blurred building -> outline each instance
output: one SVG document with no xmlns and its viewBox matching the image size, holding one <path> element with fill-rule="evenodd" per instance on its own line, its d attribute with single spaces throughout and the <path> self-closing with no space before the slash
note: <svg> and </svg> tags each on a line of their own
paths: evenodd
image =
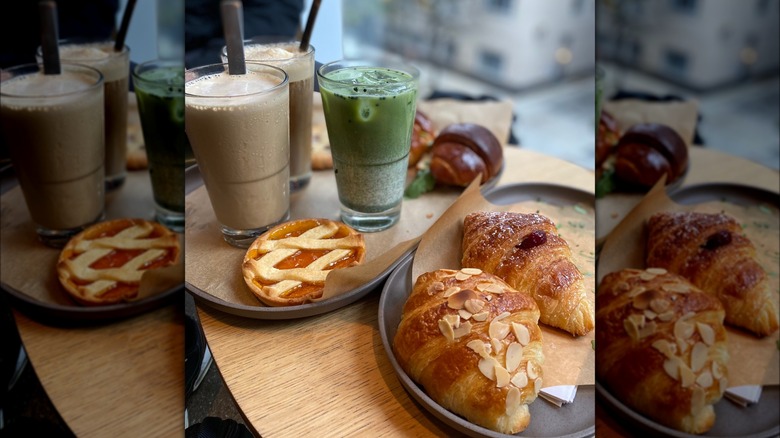
<svg viewBox="0 0 780 438">
<path fill-rule="evenodd" d="M 597 16 L 597 32 L 598 58 L 611 61 L 647 72 L 696 90 L 704 90 L 777 72 L 780 61 L 778 42 L 780 38 L 780 0 L 599 0 Z"/>
<path fill-rule="evenodd" d="M 517 90 L 575 75 L 592 75 L 594 70 L 595 44 L 595 0 L 557 0 L 535 1 L 507 0 L 466 0 L 460 1 L 438 0 L 343 0 L 345 56 L 360 56 L 361 46 L 374 46 L 397 53 L 407 58 L 423 60 L 473 76 L 506 88 Z"/>
</svg>

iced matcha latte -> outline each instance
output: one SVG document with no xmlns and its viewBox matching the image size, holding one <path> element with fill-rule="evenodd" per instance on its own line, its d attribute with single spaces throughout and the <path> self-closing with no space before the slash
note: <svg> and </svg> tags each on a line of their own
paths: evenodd
<svg viewBox="0 0 780 438">
<path fill-rule="evenodd" d="M 361 231 L 380 231 L 393 225 L 399 219 L 406 175 L 412 128 L 415 115 L 418 71 L 412 67 L 399 64 L 386 64 L 355 61 L 339 61 L 322 66 L 317 73 L 322 96 L 324 113 L 333 156 L 334 168 L 341 208 L 341 217 L 344 222 Z"/>
</svg>

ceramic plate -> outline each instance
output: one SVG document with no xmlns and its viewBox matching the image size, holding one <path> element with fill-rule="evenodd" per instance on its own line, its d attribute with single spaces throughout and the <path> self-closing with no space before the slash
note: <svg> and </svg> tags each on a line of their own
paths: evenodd
<svg viewBox="0 0 780 438">
<path fill-rule="evenodd" d="M 412 267 L 413 255 L 409 254 L 403 259 L 387 280 L 380 298 L 378 320 L 380 333 L 385 351 L 401 383 L 410 395 L 427 410 L 437 418 L 459 432 L 474 437 L 504 437 L 509 436 L 476 425 L 445 409 L 435 402 L 400 368 L 392 350 L 391 341 L 395 336 L 401 317 L 403 306 L 412 288 Z M 575 402 L 559 408 L 539 398 L 530 405 L 531 421 L 529 427 L 516 435 L 523 437 L 565 437 L 569 438 L 594 436 L 595 430 L 595 386 L 580 386 L 577 391 Z M 566 187 L 544 184 L 514 184 L 500 187 L 485 194 L 486 199 L 496 204 L 508 204 L 533 200 L 559 205 L 568 205 L 580 203 L 593 206 L 595 195 Z"/>
</svg>

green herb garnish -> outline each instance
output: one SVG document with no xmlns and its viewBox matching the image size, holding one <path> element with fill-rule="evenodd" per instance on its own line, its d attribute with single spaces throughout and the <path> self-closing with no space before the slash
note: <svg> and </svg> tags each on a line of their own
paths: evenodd
<svg viewBox="0 0 780 438">
<path fill-rule="evenodd" d="M 435 185 L 435 180 L 430 171 L 426 169 L 423 169 L 418 171 L 414 179 L 405 190 L 404 196 L 411 199 L 415 199 L 424 193 L 431 191 Z"/>
<path fill-rule="evenodd" d="M 604 172 L 599 180 L 596 185 L 596 198 L 602 198 L 608 194 L 612 192 L 617 188 L 617 184 L 614 169 L 609 169 L 604 171 Z"/>
</svg>

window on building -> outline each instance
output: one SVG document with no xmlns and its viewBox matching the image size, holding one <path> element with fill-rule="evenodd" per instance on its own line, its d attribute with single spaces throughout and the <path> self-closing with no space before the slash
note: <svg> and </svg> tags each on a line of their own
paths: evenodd
<svg viewBox="0 0 780 438">
<path fill-rule="evenodd" d="M 680 77 L 685 76 L 688 68 L 689 59 L 687 54 L 675 49 L 667 49 L 664 54 L 664 68 L 667 73 L 673 76 Z"/>
<path fill-rule="evenodd" d="M 698 4 L 698 0 L 670 0 L 670 4 L 673 11 L 683 14 L 689 15 L 693 15 L 697 12 Z"/>
<path fill-rule="evenodd" d="M 514 0 L 488 0 L 486 4 L 487 9 L 493 12 L 500 13 L 507 13 L 511 11 Z"/>
<path fill-rule="evenodd" d="M 501 54 L 485 49 L 480 51 L 479 58 L 480 68 L 484 73 L 493 77 L 499 77 L 502 71 L 504 61 Z"/>
</svg>

